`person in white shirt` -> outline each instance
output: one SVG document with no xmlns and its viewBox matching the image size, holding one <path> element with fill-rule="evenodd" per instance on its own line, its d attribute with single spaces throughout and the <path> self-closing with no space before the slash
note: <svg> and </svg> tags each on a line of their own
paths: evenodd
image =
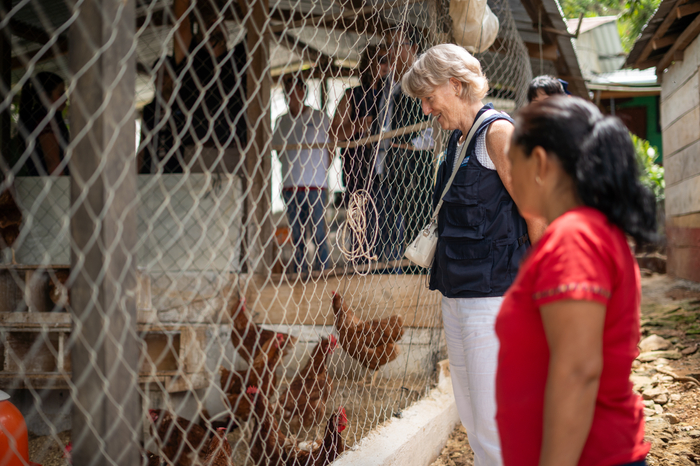
<svg viewBox="0 0 700 466">
<path fill-rule="evenodd" d="M 292 233 L 295 254 L 291 272 L 308 272 L 305 242 L 306 232 L 310 230 L 316 245 L 315 268 L 323 270 L 329 266 L 329 252 L 324 214 L 327 194 L 327 174 L 331 160 L 331 155 L 327 148 L 307 148 L 289 149 L 283 148 L 279 153 L 282 169 L 283 188 L 282 192 Z M 285 95 L 288 105 L 288 112 L 278 118 L 273 137 L 273 145 L 284 145 L 292 147 L 299 144 L 327 143 L 329 139 L 330 120 L 327 115 L 304 104 L 307 88 L 301 77 L 290 75 L 283 79 Z"/>
</svg>

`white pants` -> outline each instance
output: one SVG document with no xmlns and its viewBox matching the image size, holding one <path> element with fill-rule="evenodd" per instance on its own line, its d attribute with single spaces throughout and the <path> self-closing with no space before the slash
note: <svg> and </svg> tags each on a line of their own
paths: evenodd
<svg viewBox="0 0 700 466">
<path fill-rule="evenodd" d="M 475 455 L 475 466 L 501 466 L 502 462 L 499 437 L 495 419 L 496 409 L 495 383 L 499 346 L 499 342 L 495 333 L 495 322 L 503 297 L 458 299 L 442 297 L 443 316 L 453 388 L 460 419 L 467 431 L 469 443 Z"/>
</svg>

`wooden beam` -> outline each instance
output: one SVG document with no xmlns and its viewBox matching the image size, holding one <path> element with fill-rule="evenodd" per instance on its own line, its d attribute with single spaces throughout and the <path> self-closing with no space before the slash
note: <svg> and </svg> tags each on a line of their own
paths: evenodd
<svg viewBox="0 0 700 466">
<path fill-rule="evenodd" d="M 652 49 L 655 50 L 671 45 L 679 38 L 680 34 L 674 34 L 655 39 L 652 40 Z"/>
<path fill-rule="evenodd" d="M 694 2 L 696 3 L 687 4 L 679 6 L 675 8 L 675 12 L 677 19 L 693 14 L 700 12 L 700 2 Z"/>
<path fill-rule="evenodd" d="M 285 22 L 284 24 L 274 25 L 270 27 L 270 32 L 282 32 L 289 29 L 293 29 L 303 27 L 326 27 L 330 24 L 333 25 L 343 20 L 352 18 L 356 19 L 360 18 L 364 19 L 365 15 L 379 12 L 387 9 L 391 9 L 399 7 L 405 7 L 417 3 L 421 3 L 425 0 L 410 0 L 403 2 L 390 2 L 383 4 L 379 7 L 375 6 L 367 6 L 358 10 L 351 9 L 339 14 L 334 12 L 322 15 L 318 15 L 301 18 L 291 22 Z"/>
<path fill-rule="evenodd" d="M 647 59 L 653 50 L 653 40 L 662 38 L 666 33 L 670 27 L 677 19 L 675 14 L 671 13 L 666 16 L 654 33 L 651 39 L 647 43 L 636 61 L 635 66 L 641 69 L 639 64 Z M 688 2 L 686 0 L 678 0 L 676 7 L 680 6 Z"/>
<path fill-rule="evenodd" d="M 138 373 L 139 353 L 136 301 L 136 263 L 133 255 L 137 245 L 136 185 L 137 181 L 133 103 L 135 99 L 135 55 L 133 48 L 136 21 L 133 1 L 113 0 L 87 0 L 76 6 L 76 27 L 70 28 L 69 66 L 73 76 L 71 96 L 71 132 L 76 137 L 67 153 L 71 174 L 71 243 L 74 247 L 71 260 L 74 281 L 71 286 L 70 309 L 74 323 L 71 348 L 72 386 L 76 387 L 72 412 L 73 464 L 110 464 L 121 466 L 140 464 L 140 436 L 136 435 L 143 427 Z"/>
<path fill-rule="evenodd" d="M 681 34 L 678 39 L 665 54 L 657 66 L 656 73 L 658 77 L 672 62 L 677 57 L 676 52 L 682 52 L 700 33 L 700 16 L 697 16 L 685 30 Z"/>
<path fill-rule="evenodd" d="M 246 270 L 250 273 L 260 273 L 267 274 L 272 264 L 272 252 L 269 242 L 272 237 L 270 176 L 271 170 L 270 143 L 272 138 L 271 129 L 270 110 L 271 79 L 269 65 L 270 52 L 269 47 L 270 40 L 269 23 L 269 0 L 246 0 L 248 14 L 246 23 L 247 35 L 247 49 L 249 66 L 247 72 L 247 98 L 248 138 L 245 156 L 245 213 L 243 227 L 245 231 L 245 239 L 244 262 Z"/>
</svg>

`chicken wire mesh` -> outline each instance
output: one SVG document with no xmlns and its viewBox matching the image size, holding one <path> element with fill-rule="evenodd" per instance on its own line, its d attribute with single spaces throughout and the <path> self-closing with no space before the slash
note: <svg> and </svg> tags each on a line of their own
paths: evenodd
<svg viewBox="0 0 700 466">
<path fill-rule="evenodd" d="M 403 260 L 403 250 L 430 215 L 433 177 L 447 136 L 421 112 L 420 104 L 400 93 L 399 79 L 416 54 L 433 44 L 459 39 L 448 1 L 278 1 L 176 0 L 98 1 L 4 0 L 0 9 L 2 65 L 2 190 L 0 216 L 5 261 L 0 271 L 3 307 L 0 317 L 0 386 L 24 415 L 31 435 L 31 460 L 46 464 L 167 464 L 171 465 L 326 464 L 382 423 L 428 393 L 435 386 L 435 363 L 445 356 L 438 294 L 427 290 L 425 272 Z M 475 51 L 491 84 L 490 100 L 503 111 L 523 105 L 531 65 L 505 0 L 488 2 L 499 29 L 489 45 L 480 32 Z M 0 453 L 0 462 L 24 454 L 21 442 Z"/>
</svg>

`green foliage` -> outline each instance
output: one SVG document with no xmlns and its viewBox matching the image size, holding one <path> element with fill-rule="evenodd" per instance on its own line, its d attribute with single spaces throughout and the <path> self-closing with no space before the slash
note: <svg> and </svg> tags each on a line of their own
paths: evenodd
<svg viewBox="0 0 700 466">
<path fill-rule="evenodd" d="M 650 189 L 654 194 L 657 200 L 660 201 L 664 199 L 665 193 L 664 168 L 655 162 L 658 152 L 656 148 L 650 145 L 649 141 L 639 138 L 631 133 L 631 137 L 635 148 L 641 176 L 640 176 L 642 183 Z"/>
<path fill-rule="evenodd" d="M 588 17 L 618 15 L 618 27 L 624 51 L 629 52 L 644 27 L 658 7 L 661 0 L 561 0 L 561 6 L 566 18 L 578 18 L 581 13 Z"/>
</svg>

